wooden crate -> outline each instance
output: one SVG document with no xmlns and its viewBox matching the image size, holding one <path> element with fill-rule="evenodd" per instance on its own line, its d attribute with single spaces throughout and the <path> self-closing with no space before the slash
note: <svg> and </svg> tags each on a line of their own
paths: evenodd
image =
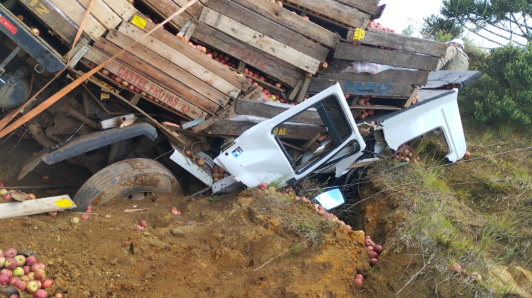
<svg viewBox="0 0 532 298">
<path fill-rule="evenodd" d="M 209 2 L 212 8 L 205 7 L 202 12 L 199 21 L 258 50 L 262 53 L 266 53 L 297 68 L 310 73 L 316 73 L 321 62 L 324 62 L 330 50 L 311 41 L 304 36 L 288 29 L 238 4 L 225 0 L 219 0 L 214 2 Z"/>
<path fill-rule="evenodd" d="M 168 107 L 176 111 L 177 114 L 182 113 L 193 119 L 205 118 L 208 114 L 196 106 L 185 100 L 156 83 L 149 77 L 123 64 L 121 60 L 114 60 L 105 68 L 122 79 L 130 82 L 159 101 L 163 102 Z M 84 57 L 84 59 L 97 64 L 101 64 L 108 59 L 110 55 L 105 54 L 91 47 Z M 154 76 L 158 76 L 157 72 L 153 71 L 150 73 Z M 129 59 L 132 57 L 120 56 L 125 60 Z M 146 71 L 150 71 L 150 69 L 146 69 Z"/>
<path fill-rule="evenodd" d="M 339 83 L 342 88 L 344 94 L 360 96 L 373 96 L 381 98 L 409 98 L 415 89 L 414 85 L 408 84 L 381 82 L 370 82 L 346 80 L 337 80 L 318 78 L 313 78 L 307 92 L 311 94 L 315 94 L 320 92 L 329 87 Z"/>
<path fill-rule="evenodd" d="M 187 0 L 139 0 L 139 3 L 144 6 L 149 8 L 150 10 L 155 11 L 161 16 L 166 19 L 179 10 L 182 6 L 186 4 Z M 190 7 L 183 13 L 177 16 L 169 22 L 179 29 L 183 28 L 188 21 L 192 19 L 197 19 L 203 7 L 203 5 L 198 1 Z"/>
</svg>

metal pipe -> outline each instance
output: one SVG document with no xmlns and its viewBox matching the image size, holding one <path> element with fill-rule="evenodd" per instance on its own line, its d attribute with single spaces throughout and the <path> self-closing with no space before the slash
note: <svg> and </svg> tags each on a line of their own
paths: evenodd
<svg viewBox="0 0 532 298">
<path fill-rule="evenodd" d="M 98 129 L 98 124 L 76 111 L 72 109 L 70 109 L 67 114 L 68 115 L 80 121 L 85 123 L 91 127 L 95 129 Z"/>
</svg>

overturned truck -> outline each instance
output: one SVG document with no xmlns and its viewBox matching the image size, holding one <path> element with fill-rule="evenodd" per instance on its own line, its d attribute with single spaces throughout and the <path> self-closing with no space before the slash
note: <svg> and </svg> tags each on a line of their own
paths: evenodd
<svg viewBox="0 0 532 298">
<path fill-rule="evenodd" d="M 192 180 L 205 184 L 202 192 L 223 193 L 242 187 L 256 187 L 261 183 L 298 186 L 298 182 L 318 174 L 328 175 L 345 184 L 361 166 L 375 161 L 385 148 L 397 150 L 405 143 L 434 130 L 442 131 L 449 147 L 448 159 L 453 163 L 464 156 L 466 148 L 457 102 L 458 89 L 475 80 L 480 73 L 435 71 L 439 59 L 445 56 L 446 44 L 396 34 L 376 22 L 386 7 L 377 1 L 340 0 L 271 2 L 266 0 L 137 0 L 134 5 L 125 0 L 0 0 L 2 42 L 0 55 L 1 135 L 13 134 L 35 139 L 44 149 L 21 168 L 20 179 L 41 163 L 51 164 L 66 161 L 88 168 L 94 175 L 79 190 L 74 199 L 79 209 L 124 197 L 138 197 L 148 193 L 180 192 Z M 86 81 L 61 97 L 55 104 L 47 104 L 52 95 L 115 55 L 115 59 Z M 185 12 L 175 15 L 184 6 Z"/>
</svg>

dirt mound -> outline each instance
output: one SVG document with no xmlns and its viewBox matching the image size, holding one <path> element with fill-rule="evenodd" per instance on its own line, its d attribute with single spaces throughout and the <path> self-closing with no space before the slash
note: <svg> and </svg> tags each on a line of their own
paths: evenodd
<svg viewBox="0 0 532 298">
<path fill-rule="evenodd" d="M 54 218 L 42 215 L 8 220 L 0 228 L 0 247 L 4 249 L 10 247 L 33 249 L 47 266 L 48 275 L 56 282 L 49 293 L 64 292 L 69 297 L 356 297 L 360 295 L 352 285 L 356 273 L 369 274 L 369 256 L 363 244 L 364 233 L 347 230 L 334 222 L 328 221 L 317 215 L 310 204 L 301 202 L 273 202 L 269 199 L 241 195 L 193 200 L 189 198 L 155 197 L 141 201 L 120 200 L 103 207 L 93 207 L 91 219 L 74 226 L 68 221 L 77 214 L 65 212 Z M 142 218 L 147 220 L 149 227 L 139 232 L 134 228 Z M 132 209 L 135 204 L 137 209 L 148 208 L 145 212 L 125 213 L 124 209 Z M 182 216 L 174 216 L 169 212 L 172 205 L 182 212 Z M 315 229 L 313 236 L 303 233 L 306 226 Z M 298 213 L 298 219 L 291 216 Z"/>
</svg>

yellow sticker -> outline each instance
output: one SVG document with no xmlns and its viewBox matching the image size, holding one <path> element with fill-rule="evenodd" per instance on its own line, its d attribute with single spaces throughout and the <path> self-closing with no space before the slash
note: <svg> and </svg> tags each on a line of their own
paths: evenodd
<svg viewBox="0 0 532 298">
<path fill-rule="evenodd" d="M 356 28 L 355 33 L 353 39 L 356 40 L 360 40 L 365 38 L 365 30 L 358 28 Z"/>
<path fill-rule="evenodd" d="M 64 200 L 55 201 L 56 205 L 61 208 L 70 207 L 72 206 L 72 203 L 70 202 L 71 201 L 66 199 Z"/>
<path fill-rule="evenodd" d="M 101 93 L 101 100 L 108 99 L 110 99 L 110 94 L 106 93 Z"/>
<path fill-rule="evenodd" d="M 144 29 L 147 23 L 147 20 L 145 20 L 142 18 L 136 15 L 135 15 L 131 22 L 135 25 L 141 28 L 142 29 Z"/>
</svg>

